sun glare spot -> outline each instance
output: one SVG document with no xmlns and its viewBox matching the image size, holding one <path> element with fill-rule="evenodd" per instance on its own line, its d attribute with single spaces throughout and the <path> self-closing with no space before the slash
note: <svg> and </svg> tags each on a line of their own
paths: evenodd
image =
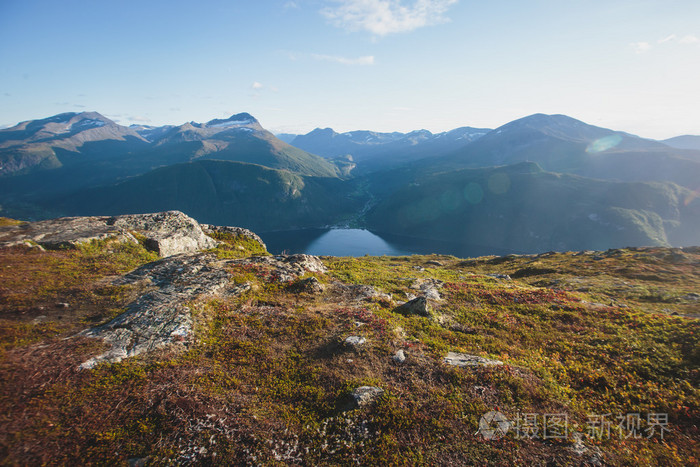
<svg viewBox="0 0 700 467">
<path fill-rule="evenodd" d="M 471 204 L 477 204 L 481 202 L 483 198 L 484 193 L 482 188 L 480 184 L 474 182 L 470 182 L 464 189 L 464 196 L 467 201 Z"/>
<path fill-rule="evenodd" d="M 683 205 L 688 206 L 696 199 L 700 198 L 700 189 L 698 189 L 691 192 L 686 196 Z"/>
<path fill-rule="evenodd" d="M 615 147 L 622 141 L 622 136 L 615 134 L 595 140 L 586 148 L 586 153 L 599 153 L 611 149 Z"/>
</svg>

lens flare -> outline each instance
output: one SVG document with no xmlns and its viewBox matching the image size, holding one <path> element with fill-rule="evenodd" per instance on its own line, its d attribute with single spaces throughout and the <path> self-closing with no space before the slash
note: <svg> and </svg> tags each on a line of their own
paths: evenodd
<svg viewBox="0 0 700 467">
<path fill-rule="evenodd" d="M 467 201 L 471 204 L 477 204 L 481 202 L 483 198 L 484 193 L 482 187 L 477 183 L 471 181 L 464 189 L 464 196 Z"/>
<path fill-rule="evenodd" d="M 585 152 L 593 154 L 602 152 L 613 148 L 617 146 L 622 141 L 622 137 L 620 135 L 614 134 L 596 140 L 589 144 Z"/>
<path fill-rule="evenodd" d="M 691 191 L 685 198 L 684 202 L 684 206 L 688 206 L 695 200 L 699 198 L 700 198 L 700 189 L 696 189 L 698 190 Z"/>
</svg>

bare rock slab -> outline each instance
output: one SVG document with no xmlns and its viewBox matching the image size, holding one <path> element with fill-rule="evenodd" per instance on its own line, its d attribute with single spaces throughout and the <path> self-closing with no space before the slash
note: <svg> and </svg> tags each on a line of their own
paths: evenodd
<svg viewBox="0 0 700 467">
<path fill-rule="evenodd" d="M 174 256 L 145 265 L 115 281 L 114 285 L 124 285 L 140 283 L 150 290 L 128 305 L 126 311 L 106 324 L 84 331 L 78 335 L 101 339 L 111 347 L 106 353 L 92 358 L 82 364 L 80 368 L 89 369 L 101 362 L 117 362 L 123 359 L 179 342 L 188 342 L 191 338 L 193 321 L 190 310 L 186 304 L 202 296 L 215 294 L 230 285 L 230 275 L 222 266 L 226 263 L 206 254 Z M 244 287 L 235 289 L 243 291 Z"/>
<path fill-rule="evenodd" d="M 460 367 L 469 367 L 492 366 L 504 365 L 502 361 L 490 359 L 484 357 L 462 353 L 448 352 L 448 353 L 444 360 L 447 364 Z"/>
<path fill-rule="evenodd" d="M 357 388 L 353 391 L 352 395 L 354 402 L 356 408 L 364 407 L 372 404 L 384 393 L 383 389 L 377 387 L 367 386 L 362 386 Z"/>
</svg>

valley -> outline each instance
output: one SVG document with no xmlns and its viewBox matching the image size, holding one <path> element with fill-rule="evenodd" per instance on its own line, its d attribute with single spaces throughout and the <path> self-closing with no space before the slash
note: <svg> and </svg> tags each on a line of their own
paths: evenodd
<svg viewBox="0 0 700 467">
<path fill-rule="evenodd" d="M 317 129 L 305 135 L 285 135 L 285 139 L 298 147 L 278 139 L 249 114 L 242 113 L 208 122 L 159 127 L 137 126 L 123 127 L 95 112 L 59 115 L 0 130 L 0 204 L 5 217 L 32 220 L 64 216 L 138 213 L 180 209 L 201 222 L 241 226 L 263 232 L 349 226 L 389 235 L 457 244 L 450 252 L 469 251 L 459 246 L 479 245 L 497 251 L 539 252 L 613 248 L 650 245 L 679 246 L 700 244 L 700 201 L 697 196 L 700 177 L 700 154 L 686 137 L 671 145 L 595 126 L 561 115 L 532 115 L 493 129 L 465 127 L 437 134 L 424 130 L 402 133 L 359 131 L 338 134 L 331 129 Z"/>
</svg>

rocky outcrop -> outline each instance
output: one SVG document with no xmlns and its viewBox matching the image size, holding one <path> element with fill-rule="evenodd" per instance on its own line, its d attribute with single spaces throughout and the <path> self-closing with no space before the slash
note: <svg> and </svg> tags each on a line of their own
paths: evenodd
<svg viewBox="0 0 700 467">
<path fill-rule="evenodd" d="M 240 264 L 256 264 L 270 267 L 275 270 L 276 276 L 280 282 L 286 283 L 290 282 L 307 272 L 323 273 L 328 272 L 326 268 L 318 257 L 304 254 L 294 254 L 296 255 L 260 256 L 247 258 L 239 260 L 234 260 L 233 263 Z"/>
<path fill-rule="evenodd" d="M 113 216 L 69 217 L 0 227 L 0 247 L 19 245 L 50 249 L 75 248 L 92 241 L 109 239 L 122 242 L 143 243 L 145 247 L 158 253 L 163 259 L 143 266 L 113 281 L 113 285 L 130 286 L 142 291 L 139 297 L 127 305 L 126 311 L 108 323 L 82 332 L 81 336 L 103 339 L 109 346 L 109 350 L 84 362 L 80 368 L 91 368 L 100 362 L 113 362 L 174 343 L 188 343 L 192 336 L 192 317 L 188 304 L 215 294 L 238 295 L 251 288 L 249 284 L 236 284 L 231 281 L 231 270 L 237 266 L 263 266 L 272 272 L 268 279 L 282 283 L 290 283 L 309 272 L 322 273 L 328 272 L 320 259 L 309 255 L 251 257 L 243 259 L 219 259 L 214 254 L 201 252 L 220 243 L 206 234 L 223 233 L 252 239 L 265 248 L 263 241 L 251 231 L 237 227 L 201 226 L 193 219 L 178 210 L 158 213 Z M 323 291 L 323 285 L 314 277 L 297 282 L 303 292 L 318 293 Z"/>
<path fill-rule="evenodd" d="M 92 358 L 82 364 L 80 368 L 91 368 L 102 361 L 117 362 L 125 358 L 162 347 L 175 342 L 189 342 L 192 331 L 192 319 L 190 311 L 186 304 L 202 296 L 215 294 L 229 285 L 230 279 L 229 273 L 222 267 L 226 261 L 220 261 L 209 254 L 173 256 L 144 266 L 114 281 L 114 285 L 137 285 L 148 290 L 136 300 L 129 304 L 126 311 L 111 321 L 101 326 L 82 332 L 83 336 L 103 339 L 111 348 L 106 353 Z M 246 290 L 245 286 L 238 285 L 235 292 L 240 293 Z"/>
<path fill-rule="evenodd" d="M 200 224 L 200 226 L 206 234 L 213 234 L 218 233 L 231 235 L 235 237 L 244 237 L 256 241 L 267 251 L 267 246 L 259 236 L 253 232 L 245 228 L 229 226 L 219 226 L 207 224 Z"/>
<path fill-rule="evenodd" d="M 411 289 L 418 290 L 421 294 L 421 295 L 430 300 L 436 301 L 440 301 L 441 297 L 438 290 L 443 287 L 444 283 L 443 281 L 432 278 L 424 279 L 419 278 L 414 280 L 410 287 Z"/>
<path fill-rule="evenodd" d="M 169 211 L 160 213 L 117 216 L 109 219 L 108 223 L 121 230 L 138 232 L 146 237 L 146 247 L 156 252 L 161 256 L 165 257 L 177 254 L 195 252 L 215 247 L 219 243 L 205 234 L 197 221 L 179 211 Z"/>
<path fill-rule="evenodd" d="M 125 312 L 106 324 L 84 331 L 79 335 L 103 339 L 111 347 L 108 351 L 83 363 L 80 368 L 91 368 L 101 362 L 116 362 L 128 357 L 176 343 L 189 343 L 192 338 L 192 318 L 190 309 L 187 305 L 197 300 L 215 295 L 237 296 L 251 288 L 249 284 L 237 284 L 231 281 L 230 267 L 236 265 L 241 266 L 267 264 L 275 274 L 271 275 L 272 280 L 279 282 L 290 282 L 308 272 L 320 272 L 326 269 L 318 258 L 308 255 L 279 256 L 275 257 L 252 257 L 240 260 L 221 260 L 212 254 L 200 253 L 173 256 L 145 265 L 114 281 L 113 285 L 130 285 L 142 288 L 146 291 L 136 300 L 128 305 Z"/>
<path fill-rule="evenodd" d="M 29 241 L 48 249 L 73 248 L 90 241 L 110 239 L 138 243 L 137 236 L 143 236 L 145 246 L 164 257 L 182 253 L 191 253 L 214 247 L 219 243 L 204 233 L 196 221 L 178 210 L 158 213 L 114 216 L 68 217 L 4 227 L 0 227 L 0 247 L 22 244 Z"/>
</svg>

